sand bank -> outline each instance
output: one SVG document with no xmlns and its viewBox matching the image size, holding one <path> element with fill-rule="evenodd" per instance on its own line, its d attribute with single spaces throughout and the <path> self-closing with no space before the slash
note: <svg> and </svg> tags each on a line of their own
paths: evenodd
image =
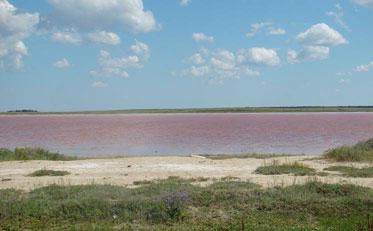
<svg viewBox="0 0 373 231">
<path fill-rule="evenodd" d="M 208 180 L 198 183 L 203 185 L 225 177 L 234 177 L 241 180 L 247 180 L 259 184 L 264 187 L 283 186 L 294 184 L 300 184 L 315 178 L 326 183 L 349 183 L 363 186 L 373 188 L 373 178 L 357 178 L 343 177 L 336 172 L 329 172 L 331 175 L 322 176 L 262 175 L 253 173 L 257 167 L 270 164 L 275 160 L 281 163 L 288 163 L 297 162 L 302 163 L 321 172 L 324 168 L 335 165 L 342 165 L 342 164 L 319 159 L 315 156 L 302 156 L 280 157 L 265 159 L 248 158 L 244 159 L 237 159 L 213 160 L 196 156 L 189 157 L 130 157 L 111 159 L 94 159 L 71 161 L 22 161 L 0 162 L 0 189 L 11 188 L 26 190 L 30 190 L 52 184 L 67 185 L 98 184 L 107 184 L 134 187 L 133 183 L 137 181 L 161 179 L 167 178 L 170 176 L 178 176 L 184 178 L 208 178 Z M 69 171 L 72 174 L 62 177 L 29 177 L 28 174 L 41 169 Z M 370 165 L 366 163 L 344 163 L 343 165 L 359 167 L 365 167 Z"/>
</svg>

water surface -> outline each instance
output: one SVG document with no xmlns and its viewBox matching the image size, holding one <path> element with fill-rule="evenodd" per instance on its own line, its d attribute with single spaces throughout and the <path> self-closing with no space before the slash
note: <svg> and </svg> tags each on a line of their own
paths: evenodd
<svg viewBox="0 0 373 231">
<path fill-rule="evenodd" d="M 59 152 L 69 154 L 92 156 L 93 155 L 166 155 L 211 154 L 265 153 L 314 154 L 320 154 L 327 149 L 339 146 L 352 144 L 358 141 L 373 137 L 373 113 L 223 113 L 217 114 L 208 113 L 204 114 L 149 114 L 75 115 L 20 115 L 0 116 L 0 147 L 12 148 L 17 147 L 40 147 Z"/>
</svg>

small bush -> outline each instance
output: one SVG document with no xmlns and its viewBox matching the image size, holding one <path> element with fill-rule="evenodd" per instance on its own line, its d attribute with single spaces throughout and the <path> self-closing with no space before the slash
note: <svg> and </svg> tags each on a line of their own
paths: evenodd
<svg viewBox="0 0 373 231">
<path fill-rule="evenodd" d="M 38 170 L 28 175 L 29 176 L 34 177 L 51 176 L 62 176 L 69 175 L 70 173 L 66 171 L 62 171 L 46 170 Z"/>
<path fill-rule="evenodd" d="M 373 161 L 373 139 L 369 139 L 369 140 L 357 143 L 356 145 L 352 146 L 345 146 L 329 150 L 324 155 L 325 158 L 341 162 L 356 161 Z"/>
<path fill-rule="evenodd" d="M 373 177 L 373 167 L 359 168 L 350 167 L 344 166 L 333 166 L 331 167 L 326 168 L 323 170 L 330 171 L 336 171 L 341 172 L 343 176 L 354 177 L 360 177 L 369 178 Z"/>
<path fill-rule="evenodd" d="M 57 153 L 53 153 L 43 149 L 39 148 L 17 148 L 13 151 L 8 149 L 0 149 L 0 161 L 11 161 L 24 160 L 22 161 L 29 160 L 46 160 L 59 161 L 59 160 L 63 161 L 76 160 L 77 158 L 75 157 L 67 156 Z"/>
<path fill-rule="evenodd" d="M 145 185 L 153 183 L 152 182 L 147 180 L 144 180 L 140 181 L 135 181 L 134 180 L 133 185 Z"/>
<path fill-rule="evenodd" d="M 255 171 L 255 173 L 259 174 L 268 175 L 274 175 L 289 174 L 293 174 L 297 176 L 311 175 L 315 175 L 315 170 L 297 162 L 289 164 L 278 164 L 278 163 L 274 161 L 271 165 L 258 167 Z"/>
</svg>

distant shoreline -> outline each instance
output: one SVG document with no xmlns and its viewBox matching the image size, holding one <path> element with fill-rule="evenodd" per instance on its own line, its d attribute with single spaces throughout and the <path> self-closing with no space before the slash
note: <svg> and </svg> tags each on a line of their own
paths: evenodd
<svg viewBox="0 0 373 231">
<path fill-rule="evenodd" d="M 50 115 L 83 114 L 81 115 L 92 114 L 158 114 L 171 114 L 194 113 L 281 113 L 304 112 L 373 112 L 373 106 L 296 106 L 292 107 L 233 107 L 211 108 L 197 108 L 163 109 L 135 109 L 113 110 L 107 110 L 77 111 L 55 112 L 16 112 L 12 111 L 6 112 L 0 112 L 0 115 Z"/>
</svg>

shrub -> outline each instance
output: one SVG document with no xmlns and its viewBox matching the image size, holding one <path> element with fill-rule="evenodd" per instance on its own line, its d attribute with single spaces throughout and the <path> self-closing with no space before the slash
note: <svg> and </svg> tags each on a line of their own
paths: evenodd
<svg viewBox="0 0 373 231">
<path fill-rule="evenodd" d="M 38 170 L 28 175 L 29 176 L 34 177 L 51 176 L 62 176 L 69 175 L 70 173 L 66 171 L 59 171 L 49 170 L 43 169 L 45 170 Z"/>
<path fill-rule="evenodd" d="M 254 172 L 258 174 L 269 175 L 292 174 L 297 175 L 295 176 L 313 175 L 315 174 L 315 170 L 297 162 L 289 164 L 279 164 L 275 161 L 270 165 L 258 167 Z"/>
<path fill-rule="evenodd" d="M 67 156 L 57 153 L 53 153 L 43 149 L 39 148 L 17 148 L 13 151 L 8 149 L 0 149 L 0 161 L 6 161 L 27 160 L 49 160 L 56 161 L 60 160 L 63 161 L 76 160 L 77 158 L 75 157 Z"/>
<path fill-rule="evenodd" d="M 345 146 L 333 149 L 327 151 L 324 155 L 325 158 L 333 160 L 342 162 L 347 161 L 373 161 L 373 139 L 369 139 L 369 140 L 357 143 L 356 145 L 352 146 Z"/>
</svg>

